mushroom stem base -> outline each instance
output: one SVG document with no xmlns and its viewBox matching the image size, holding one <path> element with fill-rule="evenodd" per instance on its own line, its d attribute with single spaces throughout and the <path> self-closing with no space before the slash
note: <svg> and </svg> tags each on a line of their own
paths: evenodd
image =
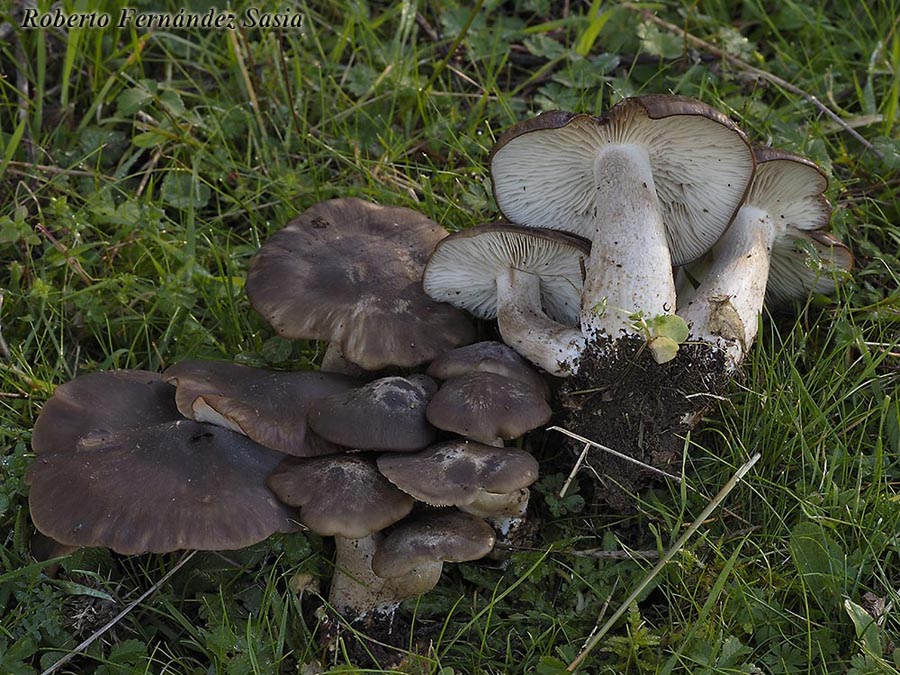
<svg viewBox="0 0 900 675">
<path fill-rule="evenodd" d="M 577 372 L 578 363 L 586 340 L 579 330 L 566 327 L 548 318 L 542 309 L 539 276 L 511 268 L 496 278 L 498 293 L 498 324 L 501 335 L 506 343 L 529 361 L 558 377 L 567 377 Z"/>
<path fill-rule="evenodd" d="M 376 575 L 372 569 L 372 560 L 378 545 L 383 538 L 380 532 L 358 539 L 335 536 L 336 553 L 335 572 L 329 594 L 329 603 L 348 620 L 360 619 L 377 612 L 388 624 L 392 621 L 394 613 L 402 600 L 427 592 L 437 584 L 442 570 L 442 564 L 420 566 L 397 578 L 385 579 Z"/>
<path fill-rule="evenodd" d="M 711 343 L 724 353 L 729 369 L 736 369 L 757 336 L 759 317 L 762 311 L 769 269 L 774 227 L 770 215 L 764 210 L 750 206 L 743 206 L 731 227 L 713 249 L 713 262 L 696 289 L 679 309 L 678 314 L 688 323 L 693 338 Z"/>
</svg>

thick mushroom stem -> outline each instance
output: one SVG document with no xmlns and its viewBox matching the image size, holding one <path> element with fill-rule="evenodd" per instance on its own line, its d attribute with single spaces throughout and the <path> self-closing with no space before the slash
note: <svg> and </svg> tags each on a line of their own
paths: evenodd
<svg viewBox="0 0 900 675">
<path fill-rule="evenodd" d="M 568 328 L 548 318 L 542 309 L 540 291 L 540 276 L 510 268 L 496 277 L 498 296 L 497 304 L 498 310 L 497 316 L 500 333 L 506 343 L 524 357 L 553 375 L 560 377 L 568 377 L 576 372 L 581 354 L 585 346 L 585 339 L 579 330 Z"/>
<path fill-rule="evenodd" d="M 639 332 L 628 317 L 637 312 L 648 318 L 673 312 L 675 307 L 675 288 L 671 272 L 671 258 L 648 152 L 637 145 L 608 145 L 599 151 L 594 161 L 594 176 L 596 193 L 593 217 L 594 229 L 592 245 L 582 297 L 581 320 L 582 332 L 588 337 L 605 334 L 614 339 Z"/>
<path fill-rule="evenodd" d="M 381 605 L 384 580 L 373 573 L 371 566 L 371 561 L 381 535 L 376 533 L 362 538 L 355 539 L 338 536 L 335 537 L 336 556 L 334 573 L 329 593 L 329 602 L 340 613 L 351 618 L 365 615 L 368 611 Z"/>
<path fill-rule="evenodd" d="M 712 343 L 724 351 L 730 368 L 736 368 L 757 336 L 758 318 L 763 306 L 770 263 L 770 255 L 775 233 L 773 220 L 767 210 L 745 205 L 740 210 L 733 224 L 713 249 L 713 262 L 687 304 L 677 312 L 689 325 L 692 338 Z"/>
<path fill-rule="evenodd" d="M 329 594 L 329 603 L 348 620 L 360 619 L 375 611 L 389 621 L 402 600 L 427 592 L 437 584 L 442 570 L 442 564 L 421 565 L 396 578 L 386 579 L 375 574 L 372 568 L 372 560 L 379 543 L 384 537 L 379 532 L 359 539 L 335 536 L 336 553 L 335 570 Z"/>
</svg>

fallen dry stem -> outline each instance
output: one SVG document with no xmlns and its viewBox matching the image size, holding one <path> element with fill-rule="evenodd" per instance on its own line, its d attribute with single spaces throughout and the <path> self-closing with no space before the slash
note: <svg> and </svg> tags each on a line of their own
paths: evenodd
<svg viewBox="0 0 900 675">
<path fill-rule="evenodd" d="M 702 525 L 711 514 L 750 470 L 761 457 L 761 453 L 757 452 L 744 464 L 737 471 L 732 477 L 714 497 L 669 550 L 659 560 L 597 633 L 592 636 L 575 659 L 567 667 L 567 671 L 574 672 L 628 608 L 652 582 L 669 561 L 682 549 L 688 540 Z"/>
<path fill-rule="evenodd" d="M 681 483 L 681 478 L 638 460 L 601 444 L 558 426 L 549 426 L 547 430 L 554 430 L 564 434 L 587 445 L 594 447 L 613 455 L 625 461 L 631 462 L 647 470 L 670 479 L 677 483 Z"/>
<path fill-rule="evenodd" d="M 592 446 L 591 444 L 586 442 L 576 462 L 561 489 L 558 495 L 560 499 L 564 497 L 568 490 L 575 476 L 581 467 L 585 460 L 588 452 Z"/>
</svg>

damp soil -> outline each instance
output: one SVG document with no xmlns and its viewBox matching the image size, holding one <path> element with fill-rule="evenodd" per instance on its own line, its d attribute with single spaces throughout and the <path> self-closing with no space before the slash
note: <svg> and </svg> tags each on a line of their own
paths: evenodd
<svg viewBox="0 0 900 675">
<path fill-rule="evenodd" d="M 681 346 L 675 359 L 664 364 L 656 364 L 640 335 L 621 338 L 611 345 L 610 341 L 593 343 L 582 355 L 577 375 L 566 381 L 559 393 L 562 404 L 568 412 L 564 426 L 571 431 L 663 471 L 678 473 L 683 451 L 685 434 L 696 425 L 704 411 L 724 393 L 730 379 L 722 354 L 707 343 L 688 343 Z M 603 479 L 605 489 L 595 491 L 596 499 L 619 511 L 630 511 L 632 500 L 629 495 L 660 481 L 660 476 L 633 463 L 593 448 L 589 463 Z"/>
<path fill-rule="evenodd" d="M 398 608 L 391 617 L 376 613 L 349 623 L 330 609 L 322 607 L 317 612 L 320 622 L 320 642 L 328 656 L 324 658 L 327 664 L 336 652 L 340 661 L 346 660 L 361 669 L 373 669 L 407 673 L 429 672 L 418 668 L 417 655 L 428 653 L 429 644 L 438 637 L 441 627 L 440 622 L 430 626 L 419 620 L 414 625 L 402 608 Z"/>
</svg>

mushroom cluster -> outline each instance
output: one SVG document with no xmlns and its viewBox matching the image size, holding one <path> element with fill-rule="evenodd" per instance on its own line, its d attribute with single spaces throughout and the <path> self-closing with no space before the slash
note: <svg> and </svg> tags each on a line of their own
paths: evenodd
<svg viewBox="0 0 900 675">
<path fill-rule="evenodd" d="M 853 265 L 848 247 L 824 230 L 830 217 L 824 173 L 807 159 L 772 148 L 754 148 L 732 119 L 702 102 L 681 96 L 649 95 L 624 99 L 602 116 L 553 111 L 515 125 L 500 136 L 490 153 L 490 172 L 496 204 L 508 222 L 472 228 L 441 240 L 425 268 L 424 289 L 433 297 L 497 322 L 503 341 L 551 375 L 570 378 L 560 391 L 573 431 L 653 465 L 667 464 L 681 456 L 682 437 L 735 374 L 755 338 L 764 301 L 771 307 L 815 292 L 832 293 L 840 276 Z"/>
<path fill-rule="evenodd" d="M 293 532 L 301 527 L 335 539 L 336 559 L 329 601 L 345 618 L 389 622 L 400 600 L 425 592 L 438 582 L 443 563 L 475 560 L 491 552 L 498 537 L 508 538 L 525 516 L 530 486 L 538 477 L 537 461 L 526 451 L 505 445 L 550 419 L 549 388 L 540 373 L 505 344 L 476 342 L 472 321 L 462 312 L 425 295 L 421 277 L 428 256 L 447 231 L 408 209 L 381 207 L 350 198 L 316 204 L 271 238 L 255 258 L 246 286 L 253 305 L 283 334 L 300 339 L 329 339 L 331 344 L 320 372 L 276 372 L 223 361 L 183 361 L 159 375 L 139 370 L 87 374 L 59 387 L 45 405 L 33 430 L 36 459 L 28 471 L 31 510 L 37 530 L 64 547 L 103 546 L 121 553 L 166 552 L 183 548 L 223 550 L 249 546 L 277 532 Z"/>
<path fill-rule="evenodd" d="M 275 372 L 227 362 L 185 360 L 162 373 L 123 371 L 87 374 L 60 386 L 44 407 L 34 429 L 30 505 L 35 527 L 61 547 L 104 546 L 122 553 L 165 552 L 183 548 L 218 550 L 239 548 L 301 527 L 335 539 L 336 561 L 329 601 L 345 617 L 390 621 L 399 602 L 435 586 L 444 562 L 474 561 L 513 536 L 523 520 L 539 464 L 526 450 L 506 444 L 549 422 L 553 397 L 543 373 L 570 378 L 560 397 L 579 413 L 572 430 L 635 455 L 646 445 L 651 463 L 658 464 L 659 437 L 674 438 L 697 421 L 702 406 L 691 399 L 735 372 L 755 338 L 762 305 L 834 289 L 837 270 L 849 270 L 853 260 L 844 244 L 823 231 L 830 217 L 824 174 L 810 161 L 783 151 L 753 148 L 731 119 L 696 100 L 674 96 L 627 98 L 600 117 L 554 111 L 515 126 L 500 137 L 489 157 L 494 193 L 505 220 L 452 234 L 415 211 L 345 198 L 309 207 L 263 244 L 249 271 L 246 288 L 252 306 L 284 337 L 330 343 L 318 372 Z M 496 321 L 503 342 L 478 342 L 471 316 Z M 683 404 L 670 410 L 646 392 L 672 391 Z M 617 415 L 611 404 L 631 403 L 631 414 Z"/>
<path fill-rule="evenodd" d="M 624 99 L 601 117 L 556 111 L 519 123 L 502 134 L 489 154 L 495 200 L 509 223 L 472 228 L 440 241 L 426 268 L 423 285 L 430 296 L 463 308 L 482 318 L 496 318 L 504 341 L 547 372 L 561 377 L 577 373 L 585 349 L 613 351 L 622 337 L 657 338 L 655 327 L 681 324 L 664 318 L 677 315 L 687 324 L 693 337 L 728 352 L 731 367 L 736 368 L 753 339 L 768 281 L 772 300 L 800 297 L 811 289 L 834 291 L 834 270 L 847 270 L 853 264 L 847 248 L 834 237 L 821 232 L 830 218 L 830 206 L 823 195 L 828 180 L 811 161 L 776 149 L 754 149 L 742 131 L 724 114 L 699 101 L 681 96 L 648 95 Z M 673 270 L 704 258 L 701 288 L 677 287 Z M 659 363 L 673 358 L 677 350 L 650 350 Z M 810 256 L 819 266 L 810 274 Z"/>
</svg>

